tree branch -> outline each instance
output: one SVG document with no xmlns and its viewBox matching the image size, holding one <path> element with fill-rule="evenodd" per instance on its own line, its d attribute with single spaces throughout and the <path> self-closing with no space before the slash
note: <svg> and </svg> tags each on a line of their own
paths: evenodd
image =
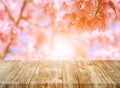
<svg viewBox="0 0 120 88">
<path fill-rule="evenodd" d="M 7 12 L 9 19 L 13 21 L 14 23 L 15 21 L 15 20 L 11 13 L 10 12 L 8 8 L 3 0 L 1 0 L 2 3 L 4 7 L 6 12 Z"/>
<path fill-rule="evenodd" d="M 0 59 L 4 59 L 9 51 L 9 49 L 12 43 L 13 39 L 12 37 L 9 42 L 5 48 L 4 52 L 0 57 Z"/>
<path fill-rule="evenodd" d="M 27 3 L 27 0 L 24 0 L 21 8 L 19 16 L 16 22 L 16 26 L 17 25 L 19 24 L 22 17 L 23 12 Z"/>
<path fill-rule="evenodd" d="M 26 5 L 27 5 L 27 0 L 24 0 L 21 8 L 19 16 L 16 22 L 15 21 L 7 6 L 6 5 L 3 0 L 2 1 L 2 3 L 6 11 L 7 12 L 10 19 L 11 20 L 17 25 L 15 26 L 18 26 L 20 22 L 20 21 L 22 18 L 22 14 L 24 10 Z M 14 38 L 12 37 L 6 47 L 1 57 L 0 58 L 0 59 L 4 59 L 9 51 L 9 49 L 11 45 L 15 38 L 14 36 Z"/>
</svg>

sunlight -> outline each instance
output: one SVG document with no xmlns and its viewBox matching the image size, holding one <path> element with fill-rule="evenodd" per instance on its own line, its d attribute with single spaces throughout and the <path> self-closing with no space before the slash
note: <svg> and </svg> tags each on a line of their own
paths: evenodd
<svg viewBox="0 0 120 88">
<path fill-rule="evenodd" d="M 56 36 L 54 40 L 54 46 L 51 56 L 52 54 L 53 59 L 56 60 L 68 60 L 69 58 L 69 60 L 73 59 L 74 55 L 74 47 L 72 43 L 71 41 L 70 43 L 70 40 L 60 36 Z"/>
</svg>

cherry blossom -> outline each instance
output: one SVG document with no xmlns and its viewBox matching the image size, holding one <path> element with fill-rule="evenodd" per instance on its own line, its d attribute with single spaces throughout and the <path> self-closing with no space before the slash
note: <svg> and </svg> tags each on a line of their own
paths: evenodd
<svg viewBox="0 0 120 88">
<path fill-rule="evenodd" d="M 37 60 L 41 59 L 64 60 L 74 60 L 72 59 L 79 60 L 104 60 L 102 59 L 108 60 L 110 59 L 115 60 L 119 60 L 120 58 L 120 41 L 119 37 L 120 33 L 120 25 L 119 27 L 120 21 L 120 14 L 119 16 L 120 10 L 120 1 L 116 0 L 1 0 L 0 3 L 0 59 L 13 60 Z"/>
</svg>

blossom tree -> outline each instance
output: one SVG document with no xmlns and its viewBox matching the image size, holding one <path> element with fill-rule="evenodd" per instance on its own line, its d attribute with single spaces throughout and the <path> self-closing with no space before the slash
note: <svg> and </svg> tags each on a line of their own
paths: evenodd
<svg viewBox="0 0 120 88">
<path fill-rule="evenodd" d="M 119 23 L 120 17 L 119 12 L 120 14 L 120 1 L 116 0 L 1 0 L 0 3 L 0 59 L 21 60 L 32 59 L 64 59 L 62 60 L 71 59 L 80 59 L 78 60 L 85 59 L 119 59 L 120 57 L 120 41 L 119 37 L 120 33 L 120 29 Z"/>
</svg>

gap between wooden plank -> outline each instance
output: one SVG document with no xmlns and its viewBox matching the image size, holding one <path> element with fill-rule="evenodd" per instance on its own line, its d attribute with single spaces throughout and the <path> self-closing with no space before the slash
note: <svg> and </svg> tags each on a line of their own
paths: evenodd
<svg viewBox="0 0 120 88">
<path fill-rule="evenodd" d="M 63 88 L 79 88 L 79 83 L 78 76 L 76 75 L 78 75 L 76 71 L 77 71 L 77 68 L 75 64 L 77 64 L 73 61 L 64 61 L 63 66 L 62 70 L 63 68 Z"/>
<path fill-rule="evenodd" d="M 0 83 L 3 83 L 5 78 L 6 78 L 9 73 L 13 71 L 16 67 L 13 65 L 17 65 L 19 63 L 16 61 L 2 61 L 3 64 L 1 64 L 0 69 L 1 70 L 0 73 Z"/>
<path fill-rule="evenodd" d="M 24 88 L 22 87 L 27 88 L 32 75 L 37 63 L 32 61 L 18 61 L 18 63 L 17 64 L 13 64 L 13 65 L 15 68 L 5 77 L 4 82 L 6 83 L 2 84 L 2 88 L 6 88 L 7 85 L 7 88 Z"/>
<path fill-rule="evenodd" d="M 34 71 L 34 75 L 33 75 L 31 80 L 29 84 L 30 84 L 30 88 L 62 88 L 62 61 L 41 61 L 38 66 L 35 72 Z"/>
</svg>

